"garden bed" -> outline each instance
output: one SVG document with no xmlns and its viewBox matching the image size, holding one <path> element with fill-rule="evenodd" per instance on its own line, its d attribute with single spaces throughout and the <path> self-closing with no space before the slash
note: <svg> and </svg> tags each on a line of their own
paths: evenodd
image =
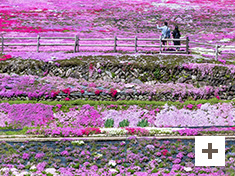
<svg viewBox="0 0 235 176">
<path fill-rule="evenodd" d="M 228 175 L 233 173 L 232 168 L 235 166 L 232 166 L 234 151 L 233 141 L 226 140 L 226 167 L 194 167 L 194 140 L 178 139 L 138 138 L 133 136 L 121 141 L 120 140 L 102 141 L 78 140 L 65 139 L 60 141 L 48 141 L 34 142 L 30 141 L 18 142 L 1 142 L 0 145 L 1 161 L 2 169 L 0 170 L 1 174 L 7 173 L 18 174 L 23 173 L 33 175 L 40 174 L 67 175 L 83 173 L 91 175 L 110 174 L 134 174 L 138 175 L 167 173 L 173 175 L 206 174 L 211 175 L 211 173 L 223 175 Z"/>
</svg>

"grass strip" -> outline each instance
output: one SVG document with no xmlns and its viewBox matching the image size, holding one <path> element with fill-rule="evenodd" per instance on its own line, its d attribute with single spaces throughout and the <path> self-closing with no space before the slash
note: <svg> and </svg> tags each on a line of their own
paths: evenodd
<svg viewBox="0 0 235 176">
<path fill-rule="evenodd" d="M 64 105 L 81 105 L 88 104 L 92 106 L 101 105 L 147 105 L 162 106 L 166 104 L 166 103 L 169 105 L 173 105 L 177 107 L 185 106 L 190 104 L 195 105 L 200 104 L 211 103 L 209 104 L 226 103 L 234 103 L 235 101 L 235 100 L 220 100 L 216 98 L 211 98 L 213 99 L 205 100 L 188 100 L 184 102 L 180 102 L 164 101 L 146 101 L 132 100 L 128 100 L 108 101 L 101 101 L 85 100 L 81 100 L 61 101 L 45 101 L 27 100 L 23 100 L 25 101 L 19 100 L 14 100 L 16 101 L 10 100 L 11 101 L 7 100 L 0 101 L 0 103 L 19 104 L 30 104 L 28 103 L 34 104 L 38 103 L 50 105 L 55 105 L 59 104 Z"/>
</svg>

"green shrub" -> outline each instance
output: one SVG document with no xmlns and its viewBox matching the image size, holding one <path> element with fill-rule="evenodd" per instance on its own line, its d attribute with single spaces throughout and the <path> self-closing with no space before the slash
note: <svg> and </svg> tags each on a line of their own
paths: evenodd
<svg viewBox="0 0 235 176">
<path fill-rule="evenodd" d="M 157 67 L 153 73 L 155 78 L 158 79 L 160 78 L 161 74 L 160 73 L 160 69 L 158 68 Z"/>
<path fill-rule="evenodd" d="M 105 128 L 112 128 L 114 125 L 114 120 L 112 119 L 107 119 L 104 125 L 105 125 Z"/>
<path fill-rule="evenodd" d="M 148 127 L 149 125 L 147 120 L 143 119 L 142 120 L 138 122 L 137 126 L 144 127 Z"/>
<path fill-rule="evenodd" d="M 124 120 L 119 123 L 119 127 L 128 127 L 129 125 L 129 121 L 125 119 L 126 120 Z"/>
</svg>

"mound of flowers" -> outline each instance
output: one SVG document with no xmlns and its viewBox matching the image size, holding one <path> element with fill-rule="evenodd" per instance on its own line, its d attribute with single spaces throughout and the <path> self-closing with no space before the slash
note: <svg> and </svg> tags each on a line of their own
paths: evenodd
<svg viewBox="0 0 235 176">
<path fill-rule="evenodd" d="M 9 55 L 3 55 L 0 59 L 0 61 L 4 61 L 9 59 L 13 56 Z"/>
<path fill-rule="evenodd" d="M 79 137 L 85 135 L 100 134 L 101 134 L 101 130 L 99 128 L 95 127 L 80 128 L 62 127 L 56 127 L 54 128 L 48 128 L 32 129 L 27 131 L 26 134 L 30 134 L 39 135 L 43 134 L 44 136 L 57 137 Z"/>
<path fill-rule="evenodd" d="M 44 127 L 48 126 L 53 128 L 62 126 L 67 127 L 81 128 L 86 127 L 112 127 L 116 128 L 121 127 L 179 127 L 177 126 L 186 127 L 221 126 L 231 126 L 235 125 L 234 120 L 235 112 L 234 106 L 230 103 L 220 103 L 212 105 L 208 103 L 195 105 L 189 104 L 183 108 L 179 109 L 174 106 L 165 105 L 158 108 L 154 107 L 141 107 L 136 105 L 124 106 L 111 105 L 109 106 L 99 105 L 96 107 L 88 104 L 64 109 L 66 107 L 59 104 L 55 106 L 36 103 L 38 104 L 15 104 L 11 105 L 8 103 L 0 103 L 0 123 L 1 127 L 23 128 L 24 127 L 35 127 L 40 126 Z"/>
<path fill-rule="evenodd" d="M 177 84 L 169 83 L 157 83 L 152 85 L 146 84 L 141 85 L 134 83 L 127 83 L 129 84 L 121 83 L 108 82 L 100 80 L 92 82 L 87 81 L 83 79 L 79 79 L 71 78 L 64 79 L 59 77 L 54 77 L 48 76 L 40 78 L 40 77 L 30 75 L 28 76 L 24 76 L 0 74 L 0 97 L 10 99 L 16 99 L 21 97 L 21 99 L 59 99 L 59 100 L 67 98 L 72 99 L 86 98 L 98 100 L 102 99 L 104 100 L 108 100 L 112 98 L 115 100 L 129 99 L 150 100 L 165 100 L 169 99 L 173 101 L 186 99 L 190 98 L 199 99 L 206 99 L 215 97 L 220 95 L 227 91 L 226 86 L 222 87 L 218 87 L 206 86 L 198 88 L 190 84 L 182 83 L 175 83 Z"/>
</svg>

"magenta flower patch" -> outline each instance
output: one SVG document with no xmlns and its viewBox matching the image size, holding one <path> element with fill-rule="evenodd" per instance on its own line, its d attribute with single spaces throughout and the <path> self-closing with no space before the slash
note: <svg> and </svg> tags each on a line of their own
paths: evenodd
<svg viewBox="0 0 235 176">
<path fill-rule="evenodd" d="M 43 153 L 37 153 L 35 156 L 36 159 L 41 159 L 46 155 Z"/>
</svg>

